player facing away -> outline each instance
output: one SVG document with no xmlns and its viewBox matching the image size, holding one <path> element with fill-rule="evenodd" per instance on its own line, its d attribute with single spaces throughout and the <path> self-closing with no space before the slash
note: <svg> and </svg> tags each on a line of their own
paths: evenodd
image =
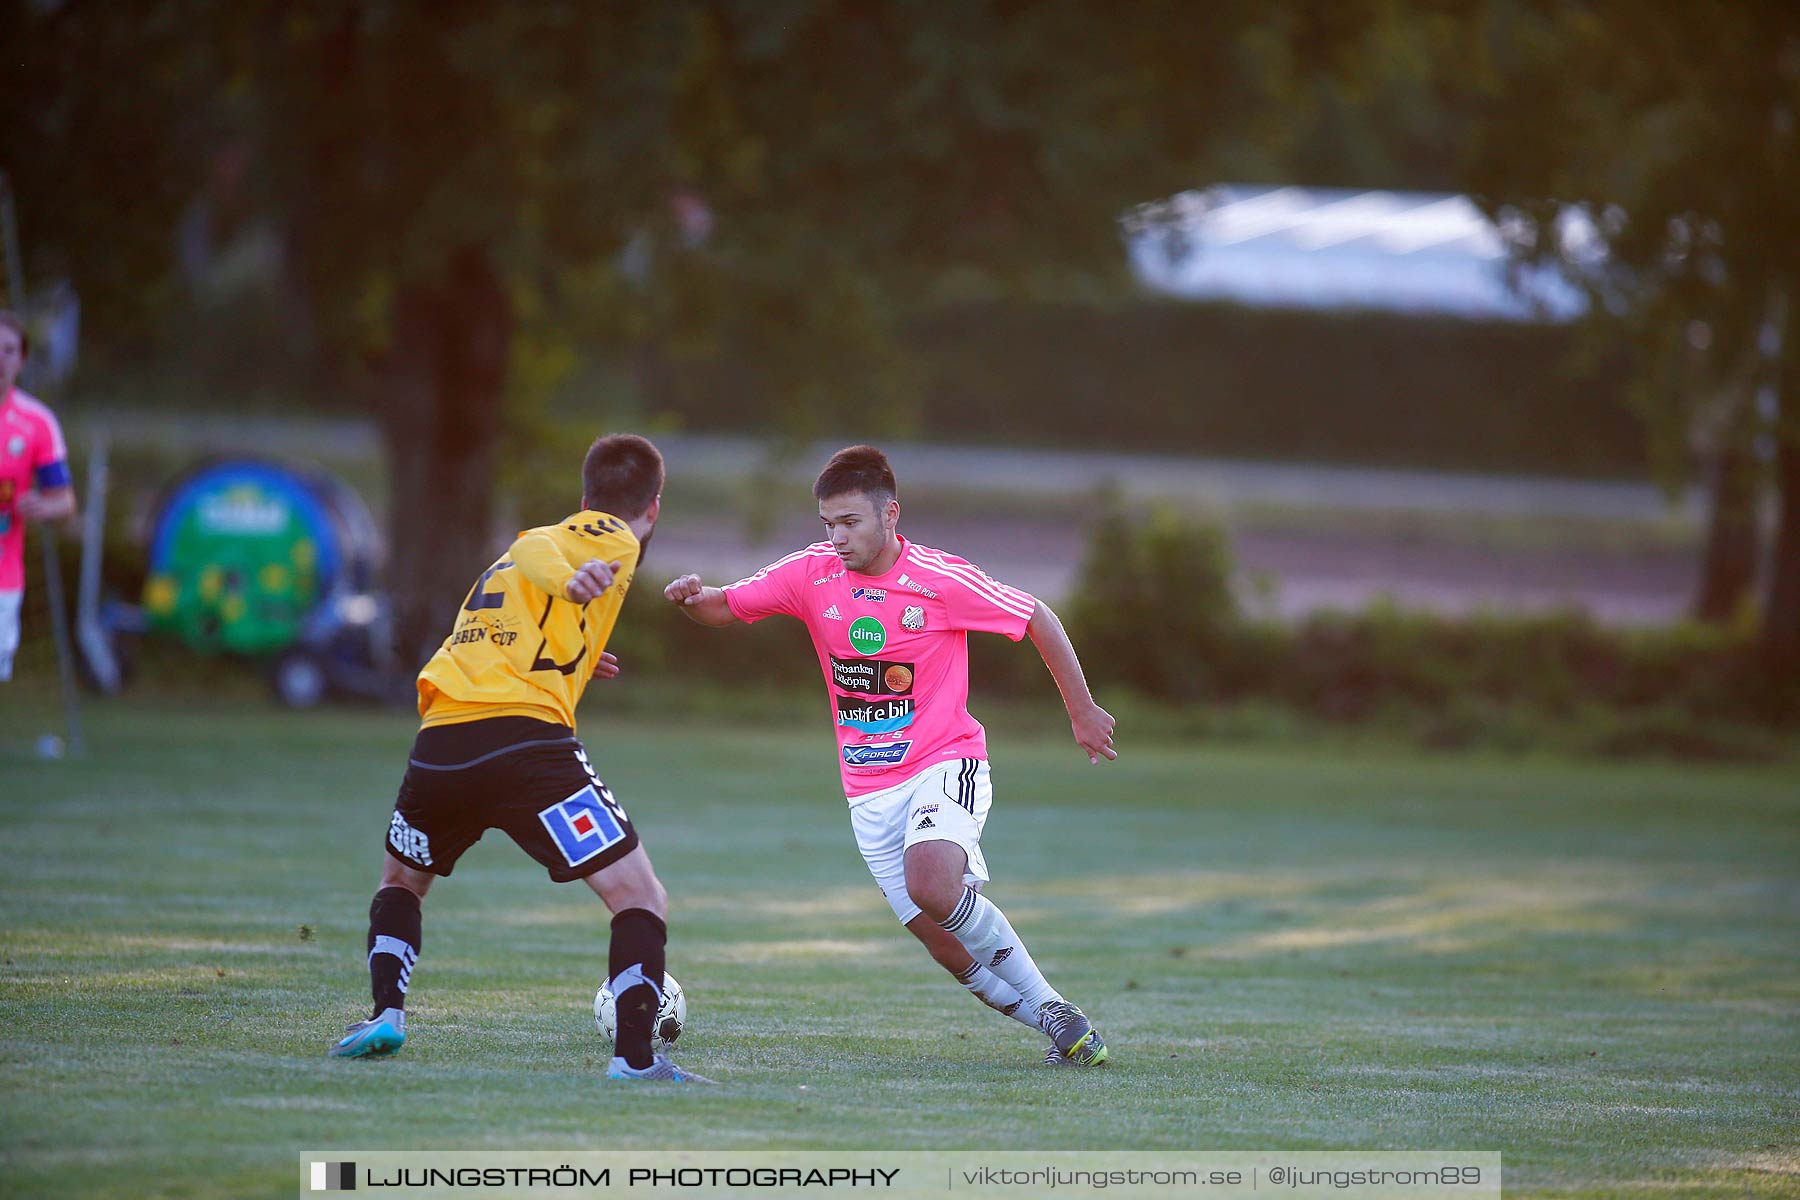
<svg viewBox="0 0 1800 1200">
<path fill-rule="evenodd" d="M 723 589 L 704 586 L 696 574 L 670 582 L 664 595 L 698 623 L 715 626 L 785 614 L 802 620 L 812 638 L 827 688 L 853 831 L 866 862 L 897 917 L 953 976 L 988 1006 L 1051 1037 L 1046 1064 L 1092 1066 L 1105 1062 L 1109 1051 L 1085 1015 L 1049 984 L 1003 912 L 979 890 L 990 877 L 979 842 L 992 800 L 984 729 L 968 712 L 968 632 L 994 632 L 1016 641 L 1028 634 L 1062 691 L 1075 739 L 1093 763 L 1112 758 L 1113 717 L 1094 702 L 1062 623 L 1044 602 L 993 580 L 965 559 L 909 541 L 896 530 L 900 512 L 895 477 L 885 456 L 872 446 L 851 446 L 832 457 L 813 488 L 829 539 L 804 548 Z"/>
<path fill-rule="evenodd" d="M 0 683 L 10 681 L 20 636 L 20 621 L 25 585 L 25 524 L 72 517 L 76 506 L 62 433 L 50 409 L 15 385 L 29 354 L 29 342 L 23 322 L 12 312 L 0 311 Z"/>
<path fill-rule="evenodd" d="M 575 733 L 575 709 L 590 678 L 617 675 L 617 661 L 603 650 L 659 513 L 664 467 L 659 451 L 641 436 L 621 434 L 597 439 L 587 452 L 582 469 L 582 510 L 555 524 L 525 531 L 475 582 L 457 615 L 452 632 L 417 677 L 421 721 L 386 834 L 386 862 L 370 910 L 367 950 L 374 1006 L 370 1019 L 353 1023 L 329 1053 L 340 1058 L 391 1055 L 405 1042 L 405 998 L 421 947 L 421 902 L 435 877 L 449 877 L 458 858 L 490 828 L 499 828 L 548 871 L 552 882 L 584 881 L 613 912 L 608 978 L 617 1003 L 616 1049 L 607 1074 L 612 1078 L 711 1083 L 652 1052 L 652 1028 L 664 976 L 667 898 L 631 821 L 592 766 Z"/>
</svg>

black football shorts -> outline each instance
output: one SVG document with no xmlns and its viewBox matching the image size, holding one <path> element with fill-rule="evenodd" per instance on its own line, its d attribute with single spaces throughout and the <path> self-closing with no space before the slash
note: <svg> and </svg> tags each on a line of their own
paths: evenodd
<svg viewBox="0 0 1800 1200">
<path fill-rule="evenodd" d="M 627 855 L 640 841 L 623 808 L 595 774 L 579 741 L 569 727 L 523 717 L 499 717 L 422 729 L 416 738 L 385 840 L 389 852 L 412 867 L 439 876 L 450 876 L 457 859 L 489 829 L 499 828 L 547 870 L 553 882 L 582 879 Z"/>
</svg>

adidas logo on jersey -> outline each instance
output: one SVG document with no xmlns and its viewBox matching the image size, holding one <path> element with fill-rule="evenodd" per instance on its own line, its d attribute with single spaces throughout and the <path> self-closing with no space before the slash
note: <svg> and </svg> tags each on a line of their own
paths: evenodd
<svg viewBox="0 0 1800 1200">
<path fill-rule="evenodd" d="M 834 604 L 823 612 L 823 618 L 837 621 L 841 621 L 842 617 L 838 607 Z"/>
<path fill-rule="evenodd" d="M 1013 948 L 1009 946 L 1001 949 L 996 952 L 991 961 L 990 966 L 996 967 L 1006 960 L 1011 955 Z"/>
<path fill-rule="evenodd" d="M 936 827 L 930 816 L 926 816 L 915 826 L 915 830 L 920 830 L 934 828 Z"/>
</svg>

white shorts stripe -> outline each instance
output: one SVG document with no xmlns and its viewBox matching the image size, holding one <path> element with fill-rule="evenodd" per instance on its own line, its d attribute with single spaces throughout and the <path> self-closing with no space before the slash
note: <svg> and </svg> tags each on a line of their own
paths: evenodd
<svg viewBox="0 0 1800 1200">
<path fill-rule="evenodd" d="M 990 777 L 986 762 L 979 759 L 954 759 L 935 764 L 902 783 L 877 792 L 853 798 L 849 813 L 859 849 L 885 898 L 903 925 L 922 913 L 906 889 L 904 864 L 905 848 L 923 841 L 951 841 L 962 848 L 967 856 L 963 883 L 969 885 L 986 882 L 989 876 L 980 841 L 992 800 Z M 966 793 L 970 799 L 966 807 L 962 797 Z"/>
</svg>

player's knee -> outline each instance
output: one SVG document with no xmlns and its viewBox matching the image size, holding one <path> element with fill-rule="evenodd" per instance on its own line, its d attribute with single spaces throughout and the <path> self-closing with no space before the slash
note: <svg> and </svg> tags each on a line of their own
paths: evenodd
<svg viewBox="0 0 1800 1200">
<path fill-rule="evenodd" d="M 603 900 L 614 913 L 635 909 L 645 910 L 666 921 L 668 904 L 667 892 L 654 873 L 647 871 L 635 872 L 626 877 L 607 881 L 600 891 Z"/>
<path fill-rule="evenodd" d="M 907 881 L 908 894 L 926 916 L 939 923 L 949 918 L 960 900 L 962 891 L 960 881 L 953 881 L 916 879 L 909 877 Z"/>
<path fill-rule="evenodd" d="M 380 881 L 379 888 L 399 887 L 411 892 L 422 901 L 428 891 L 434 876 L 414 869 L 390 855 L 385 861 Z"/>
</svg>

